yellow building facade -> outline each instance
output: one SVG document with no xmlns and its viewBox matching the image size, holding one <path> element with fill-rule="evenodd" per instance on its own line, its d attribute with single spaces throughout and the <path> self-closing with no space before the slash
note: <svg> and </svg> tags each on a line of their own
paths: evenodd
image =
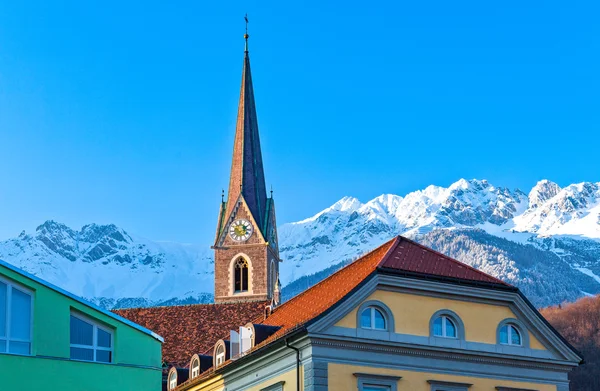
<svg viewBox="0 0 600 391">
<path fill-rule="evenodd" d="M 565 391 L 569 389 L 568 372 L 582 361 L 582 356 L 560 336 L 516 288 L 402 237 L 398 237 L 349 265 L 320 283 L 265 314 L 265 318 L 249 326 L 254 332 L 252 342 L 245 351 L 232 337 L 228 342 L 227 356 L 217 364 L 176 385 L 172 390 L 267 391 L 299 390 L 322 391 L 485 391 Z"/>
</svg>

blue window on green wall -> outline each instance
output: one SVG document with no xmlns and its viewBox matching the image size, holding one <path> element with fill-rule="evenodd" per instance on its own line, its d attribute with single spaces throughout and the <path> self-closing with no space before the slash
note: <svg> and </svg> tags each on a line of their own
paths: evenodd
<svg viewBox="0 0 600 391">
<path fill-rule="evenodd" d="M 111 363 L 113 352 L 113 334 L 111 330 L 92 319 L 82 315 L 72 313 L 70 319 L 70 358 L 76 360 L 101 362 L 104 363 Z"/>
<path fill-rule="evenodd" d="M 23 287 L 4 279 L 0 279 L 0 353 L 8 353 L 28 355 L 31 354 L 31 334 L 33 314 L 33 296 L 32 292 Z"/>
</svg>

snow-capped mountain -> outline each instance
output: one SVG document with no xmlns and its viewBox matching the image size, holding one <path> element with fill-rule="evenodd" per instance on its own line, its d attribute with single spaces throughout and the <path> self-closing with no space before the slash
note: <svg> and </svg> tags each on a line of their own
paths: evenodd
<svg viewBox="0 0 600 391">
<path fill-rule="evenodd" d="M 529 193 L 494 186 L 486 181 L 461 179 L 448 187 L 430 186 L 403 196 L 383 195 L 364 203 L 352 197 L 346 197 L 306 220 L 279 226 L 279 238 L 282 263 L 280 279 L 287 297 L 304 289 L 365 252 L 399 234 L 415 238 L 427 245 L 520 287 L 536 305 L 546 305 L 575 299 L 583 295 L 600 293 L 600 183 L 580 183 L 561 188 L 555 183 L 544 180 L 535 185 Z M 49 220 L 30 234 L 23 233 L 18 237 L 0 243 L 0 258 L 84 297 L 90 298 L 107 307 L 205 302 L 212 300 L 213 284 L 213 261 L 210 246 L 156 242 L 136 237 L 113 225 L 86 225 L 78 231 Z"/>
<path fill-rule="evenodd" d="M 164 242 L 154 242 L 133 236 L 114 225 L 87 225 L 77 231 L 55 221 L 48 221 L 36 228 L 35 234 L 30 235 L 23 232 L 17 237 L 0 243 L 0 258 L 69 291 L 97 302 L 105 307 L 151 305 L 169 303 L 206 302 L 212 300 L 213 278 L 212 251 L 207 247 Z"/>
<path fill-rule="evenodd" d="M 331 271 L 368 250 L 398 234 L 405 235 L 522 288 L 537 305 L 545 305 L 573 299 L 583 295 L 600 293 L 600 183 L 584 183 L 571 185 L 562 189 L 555 183 L 545 180 L 535 185 L 527 196 L 524 192 L 494 186 L 484 180 L 461 180 L 447 187 L 430 186 L 423 190 L 410 193 L 405 196 L 383 195 L 364 203 L 350 197 L 345 197 L 330 207 L 305 220 L 281 226 L 279 232 L 282 256 L 288 263 L 282 270 L 281 279 L 290 296 L 324 276 L 292 282 L 311 272 L 329 268 Z M 548 290 L 540 288 L 549 283 Z"/>
</svg>

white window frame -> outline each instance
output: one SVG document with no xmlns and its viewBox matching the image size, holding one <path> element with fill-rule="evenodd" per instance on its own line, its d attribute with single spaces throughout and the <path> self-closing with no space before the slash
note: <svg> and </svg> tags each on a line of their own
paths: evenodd
<svg viewBox="0 0 600 391">
<path fill-rule="evenodd" d="M 16 282 L 0 277 L 0 281 L 7 285 L 6 304 L 6 334 L 4 337 L 0 336 L 0 341 L 6 341 L 6 352 L 0 353 L 1 354 L 31 355 L 33 346 L 32 336 L 33 332 L 34 312 L 34 292 L 30 289 L 27 288 Z M 12 310 L 12 289 L 16 289 L 30 297 L 30 316 L 29 335 L 29 339 L 11 338 L 11 330 L 10 330 Z M 29 353 L 25 354 L 19 353 L 10 353 L 10 342 L 16 342 L 29 343 Z"/>
<path fill-rule="evenodd" d="M 361 324 L 360 327 L 364 329 L 373 330 L 384 331 L 388 330 L 388 320 L 386 316 L 385 312 L 375 306 L 368 306 L 362 310 L 361 317 L 362 320 L 362 313 L 364 313 L 364 311 L 370 310 L 370 326 L 366 327 Z M 384 328 L 376 328 L 375 325 L 375 311 L 378 311 L 382 316 L 384 320 Z"/>
<path fill-rule="evenodd" d="M 96 320 L 80 313 L 71 310 L 70 315 L 93 326 L 93 345 L 74 344 L 70 343 L 70 348 L 74 348 L 93 349 L 93 360 L 87 360 L 71 358 L 70 359 L 75 361 L 94 362 L 104 364 L 110 364 L 114 363 L 114 330 L 111 329 L 101 324 Z M 102 330 L 110 335 L 110 348 L 102 347 L 97 345 L 97 341 L 98 329 Z M 97 361 L 97 351 L 108 351 L 111 353 L 110 358 L 110 362 Z M 70 317 L 68 321 L 71 321 Z M 69 339 L 70 341 L 70 334 Z"/>
<path fill-rule="evenodd" d="M 503 327 L 507 327 L 507 343 L 499 342 L 503 345 L 516 346 L 523 346 L 523 335 L 521 331 L 515 325 L 511 323 L 506 323 L 508 324 L 503 325 Z M 516 344 L 512 343 L 512 333 L 513 329 L 519 335 L 519 339 L 520 343 Z"/>
<path fill-rule="evenodd" d="M 173 372 L 172 372 L 169 378 L 169 390 L 174 390 L 177 386 L 177 372 L 175 371 Z"/>
<path fill-rule="evenodd" d="M 222 348 L 222 352 L 217 353 L 216 356 L 216 367 L 218 367 L 224 363 L 225 362 L 226 350 L 225 346 L 223 345 L 219 345 L 216 350 L 219 351 L 219 348 Z"/>
<path fill-rule="evenodd" d="M 194 358 L 191 365 L 191 377 L 192 379 L 198 377 L 200 373 L 200 362 L 199 358 Z"/>
<path fill-rule="evenodd" d="M 456 322 L 454 319 L 446 315 L 440 315 L 442 316 L 437 317 L 442 319 L 442 335 L 436 335 L 434 334 L 435 337 L 445 338 L 456 339 L 458 338 L 458 326 Z M 447 322 L 451 322 L 454 326 L 455 334 L 454 336 L 448 336 L 446 326 Z"/>
</svg>

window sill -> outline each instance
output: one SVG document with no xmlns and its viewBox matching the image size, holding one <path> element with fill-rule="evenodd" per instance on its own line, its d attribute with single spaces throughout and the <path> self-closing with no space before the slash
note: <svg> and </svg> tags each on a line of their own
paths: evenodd
<svg viewBox="0 0 600 391">
<path fill-rule="evenodd" d="M 0 355 L 16 356 L 21 357 L 34 357 L 31 353 L 27 354 L 20 353 L 4 352 L 0 352 Z"/>
<path fill-rule="evenodd" d="M 114 365 L 114 362 L 104 362 L 96 361 L 84 360 L 68 358 L 69 361 L 85 363 L 97 364 Z"/>
</svg>

